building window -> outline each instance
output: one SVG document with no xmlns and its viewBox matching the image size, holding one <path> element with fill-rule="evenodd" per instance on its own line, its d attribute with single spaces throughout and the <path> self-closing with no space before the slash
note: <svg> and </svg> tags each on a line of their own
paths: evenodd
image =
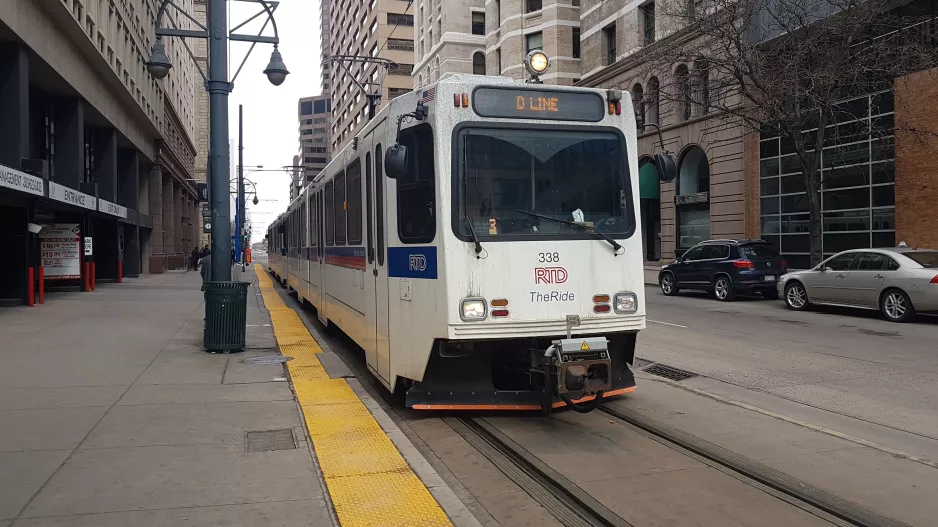
<svg viewBox="0 0 938 527">
<path fill-rule="evenodd" d="M 495 20 L 497 25 L 501 25 L 501 21 L 500 0 L 494 0 L 495 12 Z"/>
<path fill-rule="evenodd" d="M 313 102 L 313 113 L 318 114 L 326 113 L 327 109 L 326 108 L 326 100 L 317 100 Z M 313 119 L 314 123 L 324 123 L 325 121 L 321 119 Z"/>
<path fill-rule="evenodd" d="M 614 23 L 603 29 L 603 40 L 606 59 L 606 65 L 615 64 L 617 55 L 616 46 L 617 41 L 616 28 L 616 24 Z"/>
<path fill-rule="evenodd" d="M 527 12 L 531 12 L 538 11 L 542 9 L 542 0 L 526 0 Z"/>
<path fill-rule="evenodd" d="M 678 196 L 698 195 L 703 197 L 692 204 L 682 205 L 676 205 L 677 227 L 678 234 L 677 247 L 679 253 L 695 245 L 710 238 L 710 217 L 709 194 L 710 175 L 709 162 L 703 150 L 697 146 L 693 146 L 683 153 L 679 161 L 678 171 L 677 192 Z"/>
<path fill-rule="evenodd" d="M 659 103 L 660 97 L 659 93 L 660 89 L 657 77 L 652 77 L 648 82 L 646 96 L 645 123 L 652 124 L 659 124 Z"/>
<path fill-rule="evenodd" d="M 502 72 L 501 67 L 502 62 L 501 57 L 501 51 L 500 47 L 495 50 L 496 58 L 495 62 L 496 72 L 497 75 L 501 75 Z"/>
<path fill-rule="evenodd" d="M 827 141 L 820 155 L 822 250 L 825 258 L 842 250 L 895 246 L 895 158 L 893 128 L 879 129 L 876 123 L 890 121 L 893 117 L 893 92 L 883 92 L 845 101 L 836 106 L 842 109 L 840 122 L 827 130 Z M 792 142 L 763 132 L 759 150 L 760 162 L 760 209 L 762 237 L 774 244 L 794 269 L 810 268 L 809 209 L 804 176 Z"/>
<path fill-rule="evenodd" d="M 414 41 L 405 39 L 387 39 L 386 47 L 390 50 L 410 51 L 414 51 Z"/>
<path fill-rule="evenodd" d="M 473 11 L 471 14 L 472 19 L 471 24 L 471 30 L 472 34 L 477 35 L 485 35 L 485 13 L 483 12 Z"/>
<path fill-rule="evenodd" d="M 436 227 L 435 192 L 434 157 L 434 148 L 431 127 L 427 124 L 423 124 L 401 131 L 401 144 L 407 147 L 410 160 L 407 172 L 397 179 L 397 212 L 399 237 L 402 243 L 413 244 L 432 242 L 435 237 Z"/>
<path fill-rule="evenodd" d="M 402 14 L 392 13 L 387 13 L 387 20 L 388 24 L 393 24 L 396 26 L 405 26 L 412 27 L 414 24 L 414 19 L 413 15 Z"/>
<path fill-rule="evenodd" d="M 393 99 L 410 92 L 411 90 L 404 88 L 399 88 L 389 87 L 388 90 L 388 98 Z"/>
<path fill-rule="evenodd" d="M 378 28 L 378 24 L 377 20 L 375 20 L 370 27 L 370 34 L 373 35 L 375 34 Z"/>
<path fill-rule="evenodd" d="M 646 112 L 644 91 L 641 84 L 635 84 L 632 89 L 633 104 L 636 115 L 637 127 L 639 133 L 644 132 L 644 124 L 646 121 Z"/>
<path fill-rule="evenodd" d="M 486 73 L 485 56 L 483 52 L 475 52 L 472 57 L 473 67 L 473 74 L 478 75 L 485 75 Z"/>
<path fill-rule="evenodd" d="M 706 62 L 698 62 L 696 66 L 696 79 L 695 86 L 697 94 L 696 100 L 698 115 L 706 115 L 710 109 L 710 93 L 709 86 L 710 82 L 709 75 L 709 68 Z"/>
<path fill-rule="evenodd" d="M 572 58 L 581 58 L 581 31 L 579 27 L 573 27 L 572 30 Z"/>
<path fill-rule="evenodd" d="M 543 40 L 541 32 L 537 32 L 526 35 L 526 53 L 536 50 L 541 50 L 543 47 Z"/>
<path fill-rule="evenodd" d="M 688 68 L 685 64 L 680 64 L 675 71 L 675 85 L 677 93 L 677 113 L 680 121 L 685 121 L 691 118 L 692 101 L 691 88 L 691 80 Z"/>
<path fill-rule="evenodd" d="M 641 7 L 642 25 L 643 31 L 644 45 L 649 45 L 654 42 L 656 38 L 655 23 L 655 5 L 653 1 Z"/>
</svg>

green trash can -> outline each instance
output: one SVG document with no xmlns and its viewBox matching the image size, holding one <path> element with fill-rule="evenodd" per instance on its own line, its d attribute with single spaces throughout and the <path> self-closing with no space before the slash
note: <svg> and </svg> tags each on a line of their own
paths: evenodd
<svg viewBox="0 0 938 527">
<path fill-rule="evenodd" d="M 227 352 L 242 351 L 245 347 L 247 293 L 249 282 L 215 281 L 205 281 L 204 286 L 205 312 L 204 343 L 205 350 L 210 352 L 221 351 Z"/>
</svg>

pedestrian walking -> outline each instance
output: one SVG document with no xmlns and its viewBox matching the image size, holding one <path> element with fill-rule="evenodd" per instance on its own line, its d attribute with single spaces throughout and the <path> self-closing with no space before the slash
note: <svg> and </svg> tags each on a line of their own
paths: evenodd
<svg viewBox="0 0 938 527">
<path fill-rule="evenodd" d="M 189 257 L 189 263 L 188 270 L 198 270 L 199 261 L 200 257 L 200 251 L 198 247 L 194 247 Z"/>
<path fill-rule="evenodd" d="M 206 290 L 205 289 L 204 282 L 211 281 L 211 253 L 210 251 L 201 259 L 201 268 L 200 272 L 203 282 L 202 287 L 202 291 Z"/>
</svg>

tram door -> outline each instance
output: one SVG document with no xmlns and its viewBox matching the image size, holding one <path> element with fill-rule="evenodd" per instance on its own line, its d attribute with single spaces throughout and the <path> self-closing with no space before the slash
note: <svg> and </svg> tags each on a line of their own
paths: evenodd
<svg viewBox="0 0 938 527">
<path fill-rule="evenodd" d="M 366 277 L 370 274 L 374 281 L 374 286 L 367 296 L 367 336 L 366 357 L 369 367 L 386 382 L 390 382 L 389 304 L 388 289 L 385 207 L 385 187 L 383 165 L 383 148 L 381 143 L 365 142 L 371 147 L 366 156 L 366 191 L 367 257 Z M 374 131 L 373 137 L 382 139 L 385 126 L 381 122 Z"/>
</svg>

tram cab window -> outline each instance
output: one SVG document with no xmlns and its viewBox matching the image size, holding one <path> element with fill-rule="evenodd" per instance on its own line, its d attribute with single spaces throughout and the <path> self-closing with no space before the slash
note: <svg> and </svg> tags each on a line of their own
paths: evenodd
<svg viewBox="0 0 938 527">
<path fill-rule="evenodd" d="M 581 130 L 519 129 L 491 129 L 471 127 L 460 130 L 457 140 L 459 171 L 454 176 L 454 209 L 453 227 L 457 234 L 468 239 L 473 229 L 477 236 L 492 240 L 525 239 L 592 238 L 585 229 L 565 223 L 577 223 L 620 238 L 632 233 L 634 225 L 634 212 L 631 205 L 629 180 L 625 160 L 624 140 L 616 133 Z"/>
<path fill-rule="evenodd" d="M 402 243 L 415 244 L 432 242 L 435 236 L 436 226 L 434 149 L 432 131 L 429 124 L 423 124 L 401 131 L 401 144 L 407 147 L 409 160 L 406 174 L 397 179 L 397 213 L 399 237 Z"/>
</svg>

